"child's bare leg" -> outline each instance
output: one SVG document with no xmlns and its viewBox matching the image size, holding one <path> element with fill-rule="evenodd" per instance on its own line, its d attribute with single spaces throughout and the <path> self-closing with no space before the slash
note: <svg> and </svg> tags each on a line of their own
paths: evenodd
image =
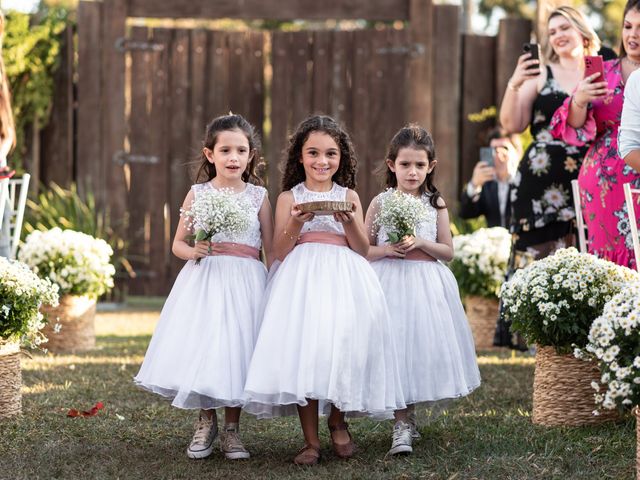
<svg viewBox="0 0 640 480">
<path fill-rule="evenodd" d="M 241 408 L 239 407 L 226 407 L 225 410 L 225 424 L 238 424 L 239 422 L 241 412 Z"/>
<path fill-rule="evenodd" d="M 333 405 L 331 405 L 331 410 L 330 414 L 328 418 L 328 423 L 329 427 L 335 427 L 341 425 L 345 423 L 345 414 Z M 347 430 L 335 430 L 331 433 L 334 443 L 341 444 L 345 444 L 350 443 L 351 439 Z"/>
<path fill-rule="evenodd" d="M 319 448 L 320 447 L 320 443 L 318 431 L 318 400 L 307 399 L 308 403 L 306 406 L 297 406 L 301 425 L 306 444 Z"/>
</svg>

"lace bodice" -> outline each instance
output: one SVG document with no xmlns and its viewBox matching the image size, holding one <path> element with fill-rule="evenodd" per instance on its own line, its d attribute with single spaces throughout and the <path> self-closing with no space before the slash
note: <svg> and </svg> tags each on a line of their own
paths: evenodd
<svg viewBox="0 0 640 480">
<path fill-rule="evenodd" d="M 261 247 L 261 232 L 258 214 L 267 192 L 265 188 L 247 183 L 245 190 L 234 195 L 240 198 L 244 198 L 251 206 L 251 221 L 249 229 L 245 232 L 241 234 L 229 234 L 221 233 L 217 234 L 212 237 L 212 242 L 229 242 L 245 244 L 258 249 Z M 210 181 L 205 183 L 196 184 L 191 187 L 196 197 L 202 192 L 214 188 Z"/>
<path fill-rule="evenodd" d="M 348 189 L 335 183 L 330 191 L 326 192 L 317 192 L 308 190 L 304 185 L 304 183 L 300 183 L 291 189 L 296 204 L 319 201 L 346 201 L 346 198 Z M 328 232 L 344 235 L 344 229 L 341 223 L 334 220 L 333 215 L 315 215 L 311 221 L 305 222 L 301 230 L 301 234 L 313 231 Z"/>
<path fill-rule="evenodd" d="M 427 219 L 417 225 L 416 234 L 419 237 L 429 241 L 437 242 L 437 209 L 430 204 L 430 194 L 424 193 L 421 198 L 423 203 L 427 209 Z M 377 245 L 385 245 L 389 243 L 387 239 L 387 232 L 384 227 L 380 227 L 377 233 Z M 373 202 L 379 203 L 380 200 L 383 195 L 387 195 L 393 191 L 388 192 L 384 192 L 374 198 Z"/>
</svg>

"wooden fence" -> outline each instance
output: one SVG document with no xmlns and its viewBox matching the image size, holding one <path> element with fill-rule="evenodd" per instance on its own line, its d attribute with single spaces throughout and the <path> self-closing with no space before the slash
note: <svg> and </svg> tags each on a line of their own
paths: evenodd
<svg viewBox="0 0 640 480">
<path fill-rule="evenodd" d="M 73 42 L 69 41 L 54 108 L 54 119 L 46 132 L 40 171 L 41 180 L 77 181 L 82 191 L 92 191 L 100 208 L 128 240 L 129 254 L 138 276 L 128 282 L 129 293 L 166 295 L 182 263 L 170 254 L 170 241 L 175 230 L 180 204 L 189 187 L 188 164 L 197 158 L 206 122 L 230 110 L 244 114 L 264 135 L 267 180 L 272 202 L 279 192 L 279 160 L 289 132 L 308 114 L 320 112 L 335 116 L 351 132 L 359 158 L 358 189 L 365 206 L 380 188 L 372 173 L 384 157 L 387 142 L 398 128 L 411 121 L 425 125 L 434 135 L 438 157 L 437 184 L 454 212 L 461 185 L 470 177 L 483 133 L 496 121 L 469 122 L 468 115 L 498 104 L 523 42 L 530 40 L 531 23 L 520 19 L 503 19 L 497 37 L 459 34 L 459 6 L 431 4 L 429 0 L 353 0 L 348 3 L 334 0 L 324 2 L 247 0 L 241 3 L 204 1 L 103 0 L 79 2 L 77 76 L 73 71 Z M 245 32 L 129 27 L 127 17 L 324 19 L 329 18 L 360 18 L 372 20 L 403 20 L 405 27 L 348 31 Z"/>
</svg>

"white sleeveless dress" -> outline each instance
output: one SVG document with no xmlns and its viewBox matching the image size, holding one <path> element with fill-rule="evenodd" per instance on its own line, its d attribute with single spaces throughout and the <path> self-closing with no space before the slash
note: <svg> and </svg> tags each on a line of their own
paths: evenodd
<svg viewBox="0 0 640 480">
<path fill-rule="evenodd" d="M 393 330 L 404 397 L 407 405 L 465 396 L 480 385 L 480 374 L 477 364 L 473 337 L 460 298 L 457 282 L 449 268 L 439 261 L 408 260 L 388 257 L 371 263 L 381 282 L 394 326 Z M 431 205 L 429 194 L 423 194 L 422 199 L 428 211 L 428 219 L 417 226 L 417 236 L 430 241 L 437 241 L 437 209 Z M 386 231 L 381 227 L 377 233 L 377 245 L 388 244 Z M 385 192 L 374 198 L 373 202 L 378 202 L 381 196 L 389 193 Z"/>
<path fill-rule="evenodd" d="M 188 261 L 179 274 L 166 301 L 140 370 L 134 380 L 137 385 L 173 400 L 172 406 L 188 409 L 208 409 L 226 406 L 234 407 L 241 406 L 245 380 L 260 322 L 259 315 L 266 282 L 266 267 L 256 259 L 224 255 L 203 257 L 199 265 L 192 260 Z M 236 195 L 247 199 L 252 206 L 250 230 L 239 235 L 216 234 L 211 241 L 240 243 L 259 249 L 261 245 L 261 235 L 258 214 L 266 194 L 265 188 L 247 184 L 246 189 Z M 195 195 L 214 187 L 208 182 L 191 186 Z"/>
<path fill-rule="evenodd" d="M 277 269 L 267 287 L 262 325 L 245 386 L 245 410 L 261 418 L 297 414 L 296 405 L 307 405 L 307 398 L 318 399 L 320 413 L 329 414 L 331 403 L 351 416 L 362 415 L 390 418 L 394 410 L 405 406 L 401 392 L 388 312 L 378 279 L 366 259 L 347 247 L 320 243 L 304 243 L 294 247 Z M 301 183 L 291 189 L 296 203 L 325 200 L 346 201 L 347 189 L 334 183 L 330 192 L 311 192 Z M 304 224 L 301 233 L 322 232 L 344 235 L 344 227 L 330 216 L 317 216 Z"/>
</svg>

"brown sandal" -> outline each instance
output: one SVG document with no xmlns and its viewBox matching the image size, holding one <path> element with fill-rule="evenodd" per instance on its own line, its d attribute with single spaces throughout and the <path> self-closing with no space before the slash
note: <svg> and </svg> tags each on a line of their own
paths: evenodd
<svg viewBox="0 0 640 480">
<path fill-rule="evenodd" d="M 320 448 L 309 444 L 305 444 L 298 452 L 296 456 L 293 461 L 296 465 L 300 465 L 309 466 L 317 464 L 320 458 Z"/>
<path fill-rule="evenodd" d="M 328 425 L 330 436 L 334 453 L 340 458 L 346 459 L 352 457 L 355 452 L 355 445 L 352 438 L 351 434 L 348 428 L 348 424 L 344 422 L 334 426 Z M 349 436 L 349 442 L 345 444 L 339 444 L 334 441 L 333 436 L 334 431 L 346 431 Z"/>
</svg>

